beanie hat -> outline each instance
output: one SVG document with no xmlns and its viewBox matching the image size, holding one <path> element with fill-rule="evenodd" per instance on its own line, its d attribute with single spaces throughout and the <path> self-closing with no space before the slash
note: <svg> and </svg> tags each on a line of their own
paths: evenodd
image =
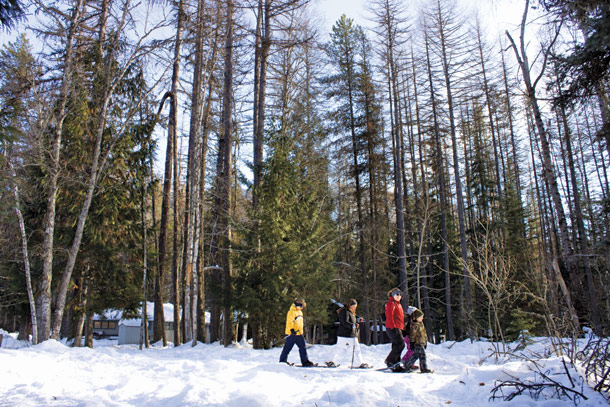
<svg viewBox="0 0 610 407">
<path fill-rule="evenodd" d="M 305 300 L 301 298 L 297 299 L 295 299 L 294 302 L 295 307 L 299 306 L 303 308 L 305 308 L 306 304 Z"/>
<path fill-rule="evenodd" d="M 358 305 L 357 300 L 355 299 L 350 299 L 347 304 L 348 307 L 355 306 L 353 305 Z"/>
<path fill-rule="evenodd" d="M 415 309 L 412 314 L 413 321 L 424 315 L 422 311 L 418 309 Z"/>
<path fill-rule="evenodd" d="M 401 289 L 397 287 L 392 289 L 388 292 L 388 297 L 392 297 L 397 294 L 401 294 L 402 295 Z"/>
</svg>

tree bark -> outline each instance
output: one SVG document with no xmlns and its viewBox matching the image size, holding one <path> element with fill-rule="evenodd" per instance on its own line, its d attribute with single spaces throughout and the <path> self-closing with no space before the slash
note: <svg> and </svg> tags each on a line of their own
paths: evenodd
<svg viewBox="0 0 610 407">
<path fill-rule="evenodd" d="M 68 30 L 59 98 L 57 118 L 51 145 L 51 155 L 49 159 L 49 176 L 47 192 L 47 202 L 45 216 L 45 223 L 43 243 L 41 289 L 40 294 L 39 334 L 38 343 L 47 340 L 51 334 L 51 304 L 52 300 L 51 295 L 52 270 L 54 247 L 55 217 L 56 213 L 56 201 L 59 188 L 58 183 L 60 168 L 60 155 L 62 144 L 63 123 L 67 115 L 69 90 L 74 67 L 75 38 L 76 38 L 83 12 L 84 0 L 78 0 L 73 9 L 68 26 Z"/>
<path fill-rule="evenodd" d="M 453 340 L 454 336 L 453 321 L 450 280 L 448 237 L 446 215 L 446 198 L 442 147 L 440 137 L 440 127 L 438 121 L 434 84 L 432 75 L 429 51 L 428 34 L 425 33 L 426 58 L 432 106 L 434 127 L 434 137 L 435 155 L 437 178 L 441 211 L 441 227 L 443 251 L 443 271 L 445 278 L 445 310 L 447 322 L 447 340 Z"/>
<path fill-rule="evenodd" d="M 532 81 L 529 64 L 525 48 L 525 30 L 529 5 L 529 0 L 526 0 L 524 13 L 522 18 L 520 36 L 520 51 L 518 48 L 511 35 L 506 31 L 508 37 L 520 68 L 526 89 L 526 94 L 530 107 L 532 111 L 540 142 L 543 172 L 543 176 L 548 185 L 550 195 L 557 218 L 559 229 L 560 246 L 569 271 L 572 270 L 573 263 L 569 240 L 569 236 L 566 219 L 553 166 L 547 132 L 544 125 L 536 94 L 536 86 L 543 73 L 550 50 L 550 46 L 546 51 L 541 73 L 535 81 Z M 573 308 L 569 310 L 576 333 L 580 330 L 580 325 L 575 311 Z M 571 300 L 567 303 L 571 304 Z"/>
<path fill-rule="evenodd" d="M 447 102 L 449 113 L 450 134 L 452 143 L 453 165 L 458 213 L 459 232 L 460 242 L 461 265 L 464 283 L 466 304 L 465 306 L 468 310 L 472 309 L 472 301 L 470 291 L 470 281 L 466 243 L 464 214 L 463 191 L 460 172 L 456 132 L 454 107 L 453 94 L 452 90 L 453 84 L 450 73 L 450 57 L 447 45 L 447 39 L 444 25 L 440 22 L 446 17 L 442 15 L 440 0 L 438 0 L 437 5 L 438 31 L 440 39 L 442 65 L 447 95 Z M 470 319 L 466 319 L 467 333 L 472 339 L 472 330 L 470 327 Z M 447 339 L 452 340 L 454 335 Z"/>
<path fill-rule="evenodd" d="M 593 327 L 596 334 L 602 335 L 602 329 L 598 312 L 599 306 L 596 291 L 594 285 L 593 276 L 589 259 L 589 252 L 587 234 L 584 224 L 580 198 L 580 193 L 576 176 L 576 171 L 572 146 L 571 133 L 567 118 L 566 108 L 564 102 L 560 102 L 559 108 L 563 124 L 570 180 L 572 185 L 573 202 L 578 234 L 577 239 L 582 261 L 584 267 L 586 280 L 588 299 L 587 303 L 590 311 Z M 564 100 L 561 87 L 559 83 L 557 85 L 560 101 Z"/>
<path fill-rule="evenodd" d="M 232 119 L 233 101 L 233 56 L 234 4 L 233 0 L 226 0 L 226 27 L 224 69 L 223 100 L 222 133 L 223 142 L 219 157 L 222 157 L 222 172 L 218 175 L 220 188 L 220 220 L 219 225 L 222 235 L 220 248 L 221 252 L 221 265 L 223 269 L 223 291 L 224 295 L 223 316 L 223 343 L 225 347 L 232 343 L 233 330 L 231 306 L 232 288 L 232 266 L 230 257 L 231 237 L 230 215 L 231 203 L 231 169 L 233 125 Z"/>
<path fill-rule="evenodd" d="M 19 187 L 16 182 L 13 187 L 13 194 L 15 201 L 14 207 L 18 222 L 21 241 L 22 254 L 24 263 L 24 271 L 26 282 L 26 287 L 30 309 L 30 315 L 32 330 L 32 344 L 35 345 L 38 343 L 38 331 L 36 307 L 31 278 L 31 273 L 28 250 L 28 242 L 25 228 L 25 224 L 20 207 L 20 198 Z M 10 170 L 12 179 L 16 179 L 16 175 L 9 160 L 7 160 Z"/>
<path fill-rule="evenodd" d="M 177 6 L 177 21 L 173 63 L 172 61 L 171 100 L 168 127 L 168 134 L 166 146 L 163 191 L 161 207 L 161 214 L 159 240 L 159 257 L 157 285 L 158 291 L 155 296 L 155 341 L 161 339 L 161 331 L 165 347 L 167 344 L 167 339 L 165 333 L 164 324 L 163 297 L 162 295 L 166 265 L 167 249 L 167 240 L 170 211 L 170 198 L 172 186 L 174 164 L 173 159 L 175 155 L 176 143 L 177 135 L 178 87 L 180 68 L 180 59 L 182 43 L 182 35 L 184 20 L 184 1 L 180 0 Z M 174 332 L 178 331 L 178 320 L 174 320 Z M 176 333 L 173 339 L 176 344 L 178 344 Z M 176 188 L 174 191 L 174 198 L 178 197 Z M 174 234 L 178 228 L 174 222 Z"/>
</svg>

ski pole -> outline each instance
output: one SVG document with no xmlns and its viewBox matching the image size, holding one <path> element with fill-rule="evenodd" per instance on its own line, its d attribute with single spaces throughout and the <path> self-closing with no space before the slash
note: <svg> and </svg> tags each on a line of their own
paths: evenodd
<svg viewBox="0 0 610 407">
<path fill-rule="evenodd" d="M 275 341 L 271 344 L 272 347 L 286 340 L 289 336 L 290 335 L 287 335 Z"/>
<path fill-rule="evenodd" d="M 355 352 L 355 341 L 353 345 L 352 355 L 352 359 L 350 369 L 353 369 L 354 356 Z"/>
</svg>

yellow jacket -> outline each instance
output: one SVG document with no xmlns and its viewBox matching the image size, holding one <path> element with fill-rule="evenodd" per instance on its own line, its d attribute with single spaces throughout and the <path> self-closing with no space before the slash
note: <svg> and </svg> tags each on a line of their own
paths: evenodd
<svg viewBox="0 0 610 407">
<path fill-rule="evenodd" d="M 298 335 L 303 335 L 303 314 L 301 310 L 297 310 L 294 304 L 292 304 L 287 314 L 285 334 L 290 335 L 292 329 Z"/>
</svg>

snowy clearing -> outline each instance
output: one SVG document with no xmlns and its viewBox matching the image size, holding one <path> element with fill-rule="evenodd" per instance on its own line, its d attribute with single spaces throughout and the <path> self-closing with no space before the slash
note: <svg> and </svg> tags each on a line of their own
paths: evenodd
<svg viewBox="0 0 610 407">
<path fill-rule="evenodd" d="M 257 350 L 241 346 L 225 348 L 217 344 L 144 349 L 140 351 L 136 345 L 117 346 L 116 341 L 104 340 L 96 341 L 94 349 L 69 347 L 52 339 L 39 345 L 27 347 L 5 334 L 0 355 L 0 406 L 125 406 L 170 407 L 174 406 L 285 407 L 289 406 L 334 407 L 373 406 L 456 406 L 472 407 L 485 405 L 502 406 L 574 406 L 573 400 L 550 399 L 550 393 L 536 401 L 526 393 L 510 401 L 490 400 L 492 388 L 501 380 L 517 377 L 523 380 L 534 379 L 535 375 L 526 362 L 517 359 L 496 363 L 490 356 L 493 348 L 489 342 L 450 342 L 439 345 L 429 345 L 427 351 L 429 366 L 436 371 L 432 374 L 396 373 L 374 370 L 381 367 L 391 345 L 362 346 L 363 359 L 376 368 L 367 370 L 349 369 L 349 361 L 342 361 L 339 368 L 300 368 L 277 363 L 281 349 Z M 603 397 L 582 383 L 580 377 L 572 370 L 572 377 L 577 383 L 575 390 L 583 393 L 588 400 L 579 399 L 579 406 L 608 406 Z M 566 385 L 570 379 L 557 373 L 564 371 L 561 359 L 553 356 L 543 360 L 544 369 Z M 333 346 L 315 345 L 308 350 L 311 361 L 323 363 L 334 354 Z M 538 338 L 527 350 L 544 354 L 546 340 Z M 298 352 L 295 347 L 288 360 L 298 363 Z"/>
</svg>

